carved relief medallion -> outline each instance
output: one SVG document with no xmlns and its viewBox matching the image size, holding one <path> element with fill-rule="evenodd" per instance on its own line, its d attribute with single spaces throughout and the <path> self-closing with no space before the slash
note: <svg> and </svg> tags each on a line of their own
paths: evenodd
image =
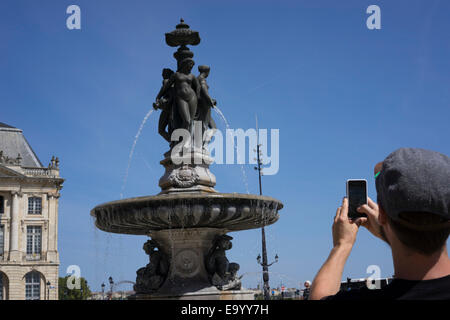
<svg viewBox="0 0 450 320">
<path fill-rule="evenodd" d="M 188 188 L 193 186 L 194 185 L 198 182 L 199 178 L 198 174 L 196 173 L 194 169 L 188 166 L 184 166 L 178 169 L 174 170 L 173 170 L 169 177 L 170 182 L 176 187 L 184 188 Z"/>
<path fill-rule="evenodd" d="M 198 255 L 194 250 L 188 249 L 184 249 L 177 254 L 175 258 L 175 265 L 176 271 L 185 276 L 191 276 L 195 273 L 196 273 L 199 267 L 199 262 L 200 260 Z"/>
</svg>

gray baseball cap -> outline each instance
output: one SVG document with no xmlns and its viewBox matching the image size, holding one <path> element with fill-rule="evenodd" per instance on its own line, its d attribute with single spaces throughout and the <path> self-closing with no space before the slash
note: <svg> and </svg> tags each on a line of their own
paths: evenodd
<svg viewBox="0 0 450 320">
<path fill-rule="evenodd" d="M 443 154 L 433 151 L 416 148 L 402 148 L 393 152 L 383 161 L 381 170 L 376 177 L 377 200 L 388 216 L 395 220 L 403 220 L 398 216 L 402 213 L 417 212 L 432 213 L 441 217 L 445 220 L 450 221 L 450 158 Z"/>
</svg>

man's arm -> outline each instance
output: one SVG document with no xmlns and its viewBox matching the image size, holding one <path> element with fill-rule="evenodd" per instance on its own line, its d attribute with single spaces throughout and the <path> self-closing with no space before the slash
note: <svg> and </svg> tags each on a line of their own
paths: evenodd
<svg viewBox="0 0 450 320">
<path fill-rule="evenodd" d="M 337 210 L 332 229 L 333 235 L 333 248 L 328 258 L 317 274 L 312 285 L 309 300 L 318 300 L 328 296 L 336 294 L 339 291 L 344 267 L 355 241 L 359 226 L 361 222 L 359 219 L 354 221 L 349 220 L 348 215 L 348 199 L 344 198 L 341 206 Z"/>
<path fill-rule="evenodd" d="M 315 278 L 313 282 L 309 300 L 319 300 L 327 296 L 333 295 L 339 292 L 344 267 L 347 259 L 351 251 L 352 247 L 350 246 L 346 247 L 342 246 L 343 247 L 334 247 L 331 252 L 328 258 L 319 271 Z"/>
</svg>

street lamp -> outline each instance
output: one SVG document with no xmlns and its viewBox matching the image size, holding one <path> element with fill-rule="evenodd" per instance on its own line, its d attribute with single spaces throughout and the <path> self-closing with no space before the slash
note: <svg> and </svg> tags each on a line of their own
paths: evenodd
<svg viewBox="0 0 450 320">
<path fill-rule="evenodd" d="M 50 300 L 50 296 L 49 293 L 51 284 L 50 281 L 47 281 L 46 286 L 47 284 L 47 300 Z"/>
<path fill-rule="evenodd" d="M 268 267 L 277 262 L 278 262 L 278 255 L 275 256 L 275 261 L 269 264 L 268 265 L 267 255 L 266 238 L 264 224 L 263 222 L 261 229 L 262 247 L 262 263 L 261 260 L 261 255 L 258 255 L 257 259 L 258 263 L 262 266 L 263 270 L 263 278 L 264 286 L 263 284 L 264 300 L 270 300 L 270 294 L 269 289 L 270 291 L 269 280 L 269 271 Z M 259 183 L 259 191 L 262 196 L 262 180 L 261 178 L 263 174 L 262 170 L 264 169 L 262 167 L 263 163 L 261 158 L 262 154 L 260 149 L 261 145 L 259 142 L 259 136 L 257 133 L 257 147 L 255 151 L 257 155 L 257 165 L 254 169 L 258 171 Z M 258 134 L 258 122 L 256 116 L 256 131 Z"/>
<path fill-rule="evenodd" d="M 112 300 L 113 290 L 114 282 L 112 277 L 110 276 L 108 280 L 109 280 L 110 286 L 110 300 Z"/>
<path fill-rule="evenodd" d="M 104 298 L 105 284 L 103 283 L 101 284 L 102 292 L 102 300 L 104 300 Z"/>
<path fill-rule="evenodd" d="M 272 263 L 267 263 L 267 253 L 265 247 L 265 245 L 263 245 L 263 261 L 261 261 L 261 256 L 262 255 L 258 254 L 257 259 L 258 264 L 260 264 L 263 268 L 263 279 L 264 283 L 263 287 L 264 297 L 265 300 L 270 300 L 270 294 L 269 289 L 270 291 L 269 284 L 269 273 L 268 268 L 274 264 L 275 263 L 277 263 L 279 258 L 277 254 L 275 255 L 275 259 Z"/>
</svg>

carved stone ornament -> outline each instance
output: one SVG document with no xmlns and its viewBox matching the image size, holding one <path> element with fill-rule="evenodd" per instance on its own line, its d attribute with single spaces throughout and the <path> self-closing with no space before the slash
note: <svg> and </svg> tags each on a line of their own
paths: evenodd
<svg viewBox="0 0 450 320">
<path fill-rule="evenodd" d="M 179 169 L 174 170 L 171 174 L 170 173 L 169 179 L 174 186 L 177 187 L 184 188 L 188 188 L 193 186 L 197 183 L 199 179 L 198 175 L 194 169 L 188 166 L 184 166 Z"/>
<path fill-rule="evenodd" d="M 181 251 L 176 255 L 175 260 L 175 267 L 178 272 L 186 276 L 189 276 L 195 273 L 199 267 L 199 258 L 197 254 L 194 250 L 186 249 Z"/>
</svg>

